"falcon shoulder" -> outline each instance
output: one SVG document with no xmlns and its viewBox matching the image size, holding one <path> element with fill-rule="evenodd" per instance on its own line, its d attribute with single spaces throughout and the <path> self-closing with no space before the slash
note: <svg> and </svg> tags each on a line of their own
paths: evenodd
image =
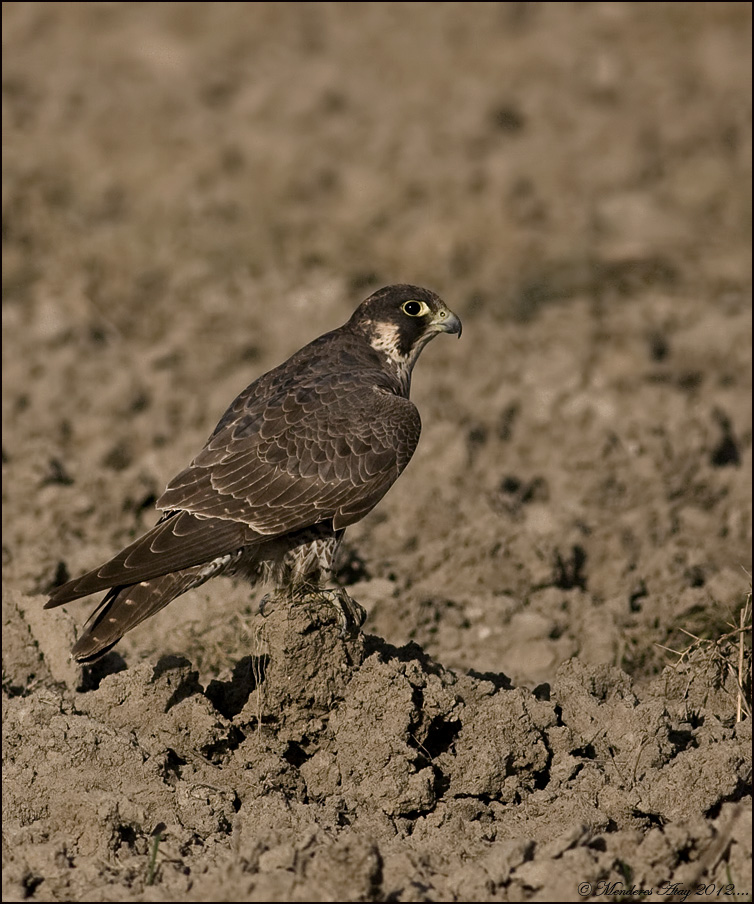
<svg viewBox="0 0 754 904">
<path fill-rule="evenodd" d="M 286 378 L 271 371 L 261 394 L 253 383 L 230 408 L 203 449 L 190 465 L 172 480 L 156 504 L 160 510 L 184 510 L 198 516 L 239 521 L 262 535 L 275 536 L 332 518 L 335 530 L 359 520 L 382 498 L 410 460 L 418 442 L 421 426 L 418 411 L 411 401 L 395 393 L 391 380 L 378 370 L 332 372 L 300 371 L 294 367 Z"/>
</svg>

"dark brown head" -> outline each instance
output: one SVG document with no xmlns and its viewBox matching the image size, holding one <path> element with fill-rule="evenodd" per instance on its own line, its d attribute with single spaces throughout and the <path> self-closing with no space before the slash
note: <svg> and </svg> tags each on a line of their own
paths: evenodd
<svg viewBox="0 0 754 904">
<path fill-rule="evenodd" d="M 462 328 L 460 320 L 436 294 L 425 288 L 407 285 L 392 285 L 379 290 L 366 299 L 356 310 L 348 324 L 365 334 L 374 349 L 387 357 L 397 368 L 400 374 L 408 378 L 422 348 L 437 334 L 443 332 L 456 334 L 460 337 Z"/>
</svg>

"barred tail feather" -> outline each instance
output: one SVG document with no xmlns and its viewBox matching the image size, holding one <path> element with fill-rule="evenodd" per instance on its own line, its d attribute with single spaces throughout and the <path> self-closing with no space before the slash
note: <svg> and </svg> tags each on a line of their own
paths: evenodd
<svg viewBox="0 0 754 904">
<path fill-rule="evenodd" d="M 84 664 L 94 661 L 110 650 L 124 634 L 160 610 L 186 591 L 202 584 L 225 569 L 234 556 L 224 556 L 209 563 L 185 569 L 131 585 L 112 587 L 86 623 L 81 636 L 72 648 L 71 655 L 77 661 Z"/>
</svg>

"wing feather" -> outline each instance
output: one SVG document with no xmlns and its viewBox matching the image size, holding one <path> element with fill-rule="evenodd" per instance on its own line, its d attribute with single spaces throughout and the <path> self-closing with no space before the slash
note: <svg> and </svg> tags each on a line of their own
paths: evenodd
<svg viewBox="0 0 754 904">
<path fill-rule="evenodd" d="M 339 527 L 352 523 L 372 508 L 396 480 L 413 453 L 419 437 L 420 421 L 415 406 L 407 399 L 381 388 L 377 380 L 360 377 L 345 381 L 343 375 L 331 372 L 309 375 L 293 387 L 284 387 L 269 399 L 250 393 L 244 409 L 234 403 L 205 447 L 188 468 L 171 481 L 156 506 L 164 510 L 180 509 L 201 516 L 238 521 L 264 536 L 278 535 L 331 518 Z"/>
<path fill-rule="evenodd" d="M 100 567 L 55 589 L 50 595 L 50 599 L 45 608 L 50 608 L 113 586 L 134 584 L 206 562 L 240 548 L 254 539 L 251 531 L 242 524 L 222 519 L 198 517 L 186 512 L 179 512 L 165 518 L 149 531 Z"/>
</svg>

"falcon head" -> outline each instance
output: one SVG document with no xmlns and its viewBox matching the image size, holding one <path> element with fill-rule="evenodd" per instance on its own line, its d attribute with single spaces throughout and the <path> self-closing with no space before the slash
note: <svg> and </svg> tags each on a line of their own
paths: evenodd
<svg viewBox="0 0 754 904">
<path fill-rule="evenodd" d="M 373 349 L 385 357 L 396 370 L 401 382 L 408 382 L 413 367 L 423 347 L 437 334 L 443 332 L 456 334 L 460 337 L 462 329 L 461 321 L 436 294 L 427 289 L 409 285 L 392 285 L 379 290 L 366 299 L 356 310 L 348 324 L 365 335 Z"/>
</svg>

